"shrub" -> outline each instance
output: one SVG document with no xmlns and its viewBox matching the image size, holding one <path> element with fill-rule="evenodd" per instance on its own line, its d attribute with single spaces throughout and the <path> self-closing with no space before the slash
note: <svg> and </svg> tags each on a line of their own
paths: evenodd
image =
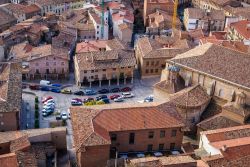
<svg viewBox="0 0 250 167">
<path fill-rule="evenodd" d="M 66 126 L 67 124 L 66 120 L 62 120 L 62 126 Z"/>
<path fill-rule="evenodd" d="M 96 104 L 99 105 L 105 104 L 105 102 L 103 101 L 97 101 Z"/>
<path fill-rule="evenodd" d="M 37 118 L 35 121 L 35 128 L 38 129 L 39 127 L 39 120 Z"/>
<path fill-rule="evenodd" d="M 38 119 L 39 117 L 39 111 L 37 110 L 35 110 L 35 119 Z"/>
<path fill-rule="evenodd" d="M 35 106 L 35 110 L 39 110 L 39 106 L 36 102 Z"/>
<path fill-rule="evenodd" d="M 36 96 L 35 99 L 35 103 L 38 103 L 39 101 L 38 96 Z"/>
</svg>

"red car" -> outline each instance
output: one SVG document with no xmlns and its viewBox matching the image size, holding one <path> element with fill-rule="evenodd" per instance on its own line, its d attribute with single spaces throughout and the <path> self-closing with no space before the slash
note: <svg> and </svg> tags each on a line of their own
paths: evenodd
<svg viewBox="0 0 250 167">
<path fill-rule="evenodd" d="M 71 100 L 79 101 L 77 102 L 82 102 L 82 100 L 78 98 L 74 98 Z"/>
<path fill-rule="evenodd" d="M 115 95 L 111 95 L 110 98 L 112 100 L 116 99 L 117 98 L 121 96 L 117 94 L 113 94 Z"/>
<path fill-rule="evenodd" d="M 133 90 L 129 87 L 125 87 L 121 89 L 121 92 L 128 92 Z"/>
<path fill-rule="evenodd" d="M 49 100 L 54 98 L 50 96 L 47 97 L 42 100 L 42 103 L 44 103 Z"/>
<path fill-rule="evenodd" d="M 40 90 L 40 86 L 38 85 L 29 85 L 29 88 L 32 90 Z"/>
</svg>

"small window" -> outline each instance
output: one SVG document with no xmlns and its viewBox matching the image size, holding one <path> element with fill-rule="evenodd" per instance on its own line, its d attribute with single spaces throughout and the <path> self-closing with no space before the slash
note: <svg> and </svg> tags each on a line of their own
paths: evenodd
<svg viewBox="0 0 250 167">
<path fill-rule="evenodd" d="M 56 57 L 52 58 L 55 60 L 56 60 Z"/>
<path fill-rule="evenodd" d="M 152 69 L 149 71 L 152 73 L 154 73 L 154 70 Z"/>
<path fill-rule="evenodd" d="M 146 66 L 149 66 L 149 61 L 147 61 L 146 64 Z"/>
<path fill-rule="evenodd" d="M 64 62 L 61 62 L 62 67 L 64 64 Z"/>
<path fill-rule="evenodd" d="M 87 70 L 84 70 L 84 73 L 87 73 Z"/>
<path fill-rule="evenodd" d="M 98 72 L 98 70 L 95 70 L 95 72 Z"/>
<path fill-rule="evenodd" d="M 177 130 L 172 130 L 171 135 L 171 137 L 175 137 L 177 132 Z"/>
<path fill-rule="evenodd" d="M 115 134 L 111 134 L 111 141 L 116 141 L 117 139 L 117 135 Z"/>
<path fill-rule="evenodd" d="M 160 133 L 160 138 L 166 137 L 165 136 L 165 130 L 161 130 Z"/>
<path fill-rule="evenodd" d="M 46 66 L 49 66 L 49 62 L 46 62 Z"/>
<path fill-rule="evenodd" d="M 154 136 L 154 132 L 152 131 L 151 130 L 148 134 L 148 138 L 153 138 Z"/>
<path fill-rule="evenodd" d="M 113 68 L 113 71 L 117 70 L 115 69 L 117 68 Z"/>
<path fill-rule="evenodd" d="M 106 69 L 103 69 L 103 71 L 106 71 Z"/>
<path fill-rule="evenodd" d="M 170 150 L 176 149 L 175 148 L 175 143 L 170 143 Z"/>
<path fill-rule="evenodd" d="M 148 73 L 148 69 L 146 69 L 145 73 L 147 74 Z"/>
<path fill-rule="evenodd" d="M 150 143 L 147 147 L 147 151 L 152 151 L 153 149 L 153 145 L 151 144 Z"/>
<path fill-rule="evenodd" d="M 129 138 L 129 144 L 134 144 L 135 137 L 135 133 L 130 133 Z"/>
<path fill-rule="evenodd" d="M 151 66 L 154 66 L 154 61 L 152 61 L 151 64 Z"/>
<path fill-rule="evenodd" d="M 94 73 L 94 70 L 91 70 L 91 73 Z"/>
<path fill-rule="evenodd" d="M 159 65 L 159 61 L 156 61 L 156 65 L 155 63 L 156 66 Z"/>
<path fill-rule="evenodd" d="M 164 150 L 164 144 L 159 144 L 159 150 Z"/>
<path fill-rule="evenodd" d="M 97 34 L 99 34 L 99 31 L 97 31 Z"/>
<path fill-rule="evenodd" d="M 155 73 L 158 73 L 158 69 L 155 69 Z"/>
</svg>

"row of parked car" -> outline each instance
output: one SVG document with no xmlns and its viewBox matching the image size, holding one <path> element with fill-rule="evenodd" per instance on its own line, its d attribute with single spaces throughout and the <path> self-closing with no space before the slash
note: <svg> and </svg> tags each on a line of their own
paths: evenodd
<svg viewBox="0 0 250 167">
<path fill-rule="evenodd" d="M 54 112 L 55 108 L 55 103 L 54 99 L 50 96 L 42 100 L 43 105 L 42 114 L 45 118 L 46 117 L 50 115 Z"/>
<path fill-rule="evenodd" d="M 98 103 L 103 104 L 105 103 L 106 104 L 110 103 L 110 100 L 114 100 L 114 102 L 121 102 L 125 100 L 123 99 L 135 97 L 133 96 L 135 95 L 129 92 L 124 92 L 120 95 L 118 94 L 114 94 L 108 97 L 107 95 L 100 95 L 94 98 L 93 97 L 89 97 L 82 100 L 83 99 L 75 98 L 71 100 L 71 105 L 75 106 L 76 105 L 81 105 L 92 101 L 96 101 L 97 103 L 98 105 Z"/>
</svg>

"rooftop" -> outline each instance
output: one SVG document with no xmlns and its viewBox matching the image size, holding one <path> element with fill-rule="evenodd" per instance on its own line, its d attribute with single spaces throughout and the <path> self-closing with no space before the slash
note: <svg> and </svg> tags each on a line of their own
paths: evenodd
<svg viewBox="0 0 250 167">
<path fill-rule="evenodd" d="M 206 12 L 201 9 L 195 8 L 186 8 L 185 10 L 188 14 L 189 19 L 201 19 L 222 20 L 222 22 L 225 18 L 225 15 L 223 11 L 224 10 L 213 10 L 210 12 Z"/>
<path fill-rule="evenodd" d="M 101 51 L 99 50 L 102 49 L 106 49 L 106 47 L 107 41 L 105 40 L 91 40 L 93 41 L 89 41 L 78 43 L 76 47 L 76 52 L 77 54 L 85 52 Z"/>
<path fill-rule="evenodd" d="M 0 7 L 0 25 L 4 25 L 9 23 L 17 21 L 16 20 L 16 18 L 12 15 L 9 14 L 2 9 Z"/>
<path fill-rule="evenodd" d="M 109 132 L 119 131 L 138 130 L 147 129 L 170 128 L 175 128 L 184 126 L 182 122 L 176 116 L 173 107 L 169 106 L 164 108 L 162 105 L 156 106 L 152 106 L 130 107 L 128 108 L 124 106 L 122 108 L 120 105 L 115 107 L 101 108 L 93 106 L 91 107 L 71 107 L 72 122 L 74 139 L 77 150 L 82 146 L 97 145 L 110 144 Z M 159 122 L 158 120 L 162 120 Z"/>
<path fill-rule="evenodd" d="M 250 73 L 250 68 L 247 67 L 250 62 L 250 56 L 246 54 L 227 48 L 213 44 L 209 43 L 197 47 L 177 56 L 168 61 L 174 63 L 178 66 L 182 66 L 182 67 L 194 70 L 200 73 L 203 73 L 212 77 L 228 82 L 228 83 L 242 87 L 246 89 L 250 89 L 250 76 L 246 74 Z M 227 64 L 223 63 L 227 61 Z"/>
<path fill-rule="evenodd" d="M 250 40 L 250 21 L 246 20 L 243 20 L 233 23 L 230 24 L 230 27 L 234 28 L 238 33 L 246 39 Z"/>
</svg>

